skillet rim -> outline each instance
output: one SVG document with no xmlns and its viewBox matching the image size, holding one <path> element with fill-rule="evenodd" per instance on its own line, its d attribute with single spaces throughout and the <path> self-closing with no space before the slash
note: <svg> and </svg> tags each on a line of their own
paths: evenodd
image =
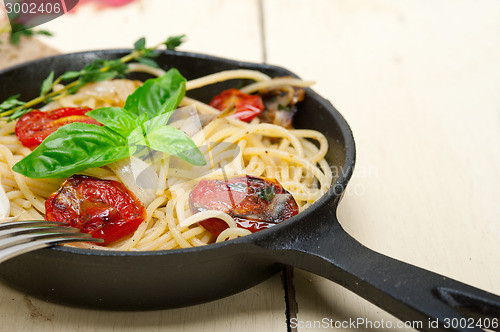
<svg viewBox="0 0 500 332">
<path fill-rule="evenodd" d="M 341 167 L 342 170 L 328 191 L 318 201 L 314 202 L 312 207 L 287 220 L 272 227 L 252 234 L 219 243 L 196 247 L 172 249 L 167 250 L 129 251 L 89 249 L 65 246 L 57 246 L 41 249 L 67 253 L 77 255 L 107 257 L 125 257 L 158 256 L 177 254 L 186 254 L 205 251 L 209 251 L 228 246 L 256 243 L 274 233 L 286 232 L 285 228 L 293 227 L 300 223 L 302 219 L 322 208 L 328 207 L 328 203 L 332 201 L 336 208 L 354 171 L 356 155 L 355 143 L 352 131 L 346 120 L 330 101 L 326 99 L 310 88 L 306 88 L 306 95 L 314 99 L 324 107 L 332 116 L 337 124 L 344 142 L 344 163 Z M 287 68 L 276 65 L 231 59 L 202 53 L 165 50 L 157 50 L 156 53 L 195 59 L 221 62 L 236 68 L 244 67 L 249 69 L 278 71 L 285 72 L 292 76 L 299 77 Z M 42 63 L 63 58 L 86 55 L 117 55 L 130 53 L 132 49 L 121 48 L 117 49 L 101 49 L 61 54 L 33 60 L 5 68 L 0 70 L 0 78 L 9 72 L 15 70 L 24 70 Z"/>
</svg>

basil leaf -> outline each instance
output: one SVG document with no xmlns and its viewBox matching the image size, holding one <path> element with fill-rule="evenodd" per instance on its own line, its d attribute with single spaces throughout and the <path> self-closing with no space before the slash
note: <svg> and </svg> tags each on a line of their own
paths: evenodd
<svg viewBox="0 0 500 332">
<path fill-rule="evenodd" d="M 140 146 L 148 146 L 148 144 L 145 138 L 146 135 L 141 126 L 139 126 L 133 130 L 128 137 L 127 136 L 129 149 L 131 151 L 130 155 L 133 155 L 137 150 L 141 150 L 137 147 Z"/>
<path fill-rule="evenodd" d="M 186 91 L 186 89 L 185 82 L 180 82 L 180 86 L 176 90 L 172 92 L 170 96 L 161 106 L 157 113 L 157 115 L 162 115 L 167 113 L 171 115 L 174 110 L 178 107 L 185 95 Z"/>
<path fill-rule="evenodd" d="M 180 87 L 182 97 L 184 97 L 185 91 L 185 85 L 186 79 L 179 73 L 177 69 L 170 69 L 166 74 L 158 78 L 148 80 L 127 98 L 124 108 L 134 115 L 139 116 L 142 114 L 147 114 L 150 120 L 161 113 L 169 111 L 168 109 L 162 108 L 162 106 L 172 95 L 176 95 L 176 101 L 180 103 L 179 96 L 175 94 Z M 168 104 L 168 108 L 173 106 L 172 110 L 174 109 L 179 105 L 174 103 L 175 104 Z"/>
<path fill-rule="evenodd" d="M 63 178 L 68 177 L 75 173 L 85 170 L 89 168 L 102 166 L 124 158 L 129 156 L 128 144 L 124 138 L 107 128 L 95 125 L 75 122 L 61 127 L 45 139 L 42 144 L 19 162 L 12 167 L 14 171 L 32 178 Z"/>
<path fill-rule="evenodd" d="M 144 122 L 144 127 L 146 132 L 150 132 L 155 128 L 160 127 L 166 125 L 174 111 L 182 100 L 185 94 L 185 86 L 183 83 L 172 96 L 168 99 L 162 105 L 158 111 L 159 115 L 155 116 L 155 117 L 148 121 Z"/>
<path fill-rule="evenodd" d="M 137 119 L 132 116 L 127 110 L 117 107 L 106 107 L 93 110 L 86 113 L 86 115 L 96 120 L 108 128 L 119 134 L 125 138 L 139 125 Z"/>
<path fill-rule="evenodd" d="M 54 71 L 51 71 L 49 75 L 42 83 L 41 87 L 41 91 L 40 96 L 42 96 L 49 92 L 52 87 L 54 76 Z"/>
<path fill-rule="evenodd" d="M 12 170 L 32 178 L 63 178 L 92 167 L 97 167 L 105 165 L 129 156 L 147 147 L 159 151 L 168 153 L 195 165 L 206 165 L 203 155 L 195 144 L 184 132 L 166 125 L 172 113 L 182 101 L 186 91 L 185 84 L 187 80 L 175 69 L 171 69 L 164 76 L 154 79 L 148 80 L 132 94 L 128 97 L 124 108 L 114 107 L 107 107 L 94 110 L 86 114 L 101 123 L 104 127 L 76 122 L 61 127 L 45 139 L 40 146 L 14 166 Z M 103 65 L 122 66 L 113 61 L 95 61 L 81 71 L 79 83 L 84 85 L 82 77 L 91 75 L 112 74 L 98 70 Z M 9 99 L 7 103 L 18 103 L 15 95 Z"/>
<path fill-rule="evenodd" d="M 182 131 L 170 126 L 156 127 L 152 132 L 147 134 L 146 138 L 150 148 L 170 154 L 182 159 L 196 166 L 203 166 L 207 163 L 202 153 L 191 139 Z"/>
</svg>

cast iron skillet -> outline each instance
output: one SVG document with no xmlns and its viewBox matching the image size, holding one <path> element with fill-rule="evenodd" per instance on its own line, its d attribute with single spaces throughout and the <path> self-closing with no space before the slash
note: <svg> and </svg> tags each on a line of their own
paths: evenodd
<svg viewBox="0 0 500 332">
<path fill-rule="evenodd" d="M 0 265 L 0 277 L 8 284 L 27 293 L 49 301 L 95 308 L 139 310 L 180 307 L 210 301 L 236 293 L 258 284 L 282 269 L 284 265 L 291 265 L 325 277 L 344 286 L 404 321 L 423 321 L 423 330 L 429 330 L 428 319 L 438 319 L 445 325 L 446 319 L 461 318 L 459 311 L 475 317 L 500 317 L 500 297 L 433 273 L 379 254 L 363 246 L 343 230 L 336 217 L 336 208 L 353 171 L 355 160 L 355 144 L 348 124 L 330 103 L 309 89 L 307 95 L 296 116 L 294 126 L 315 129 L 325 134 L 330 145 L 327 157 L 336 173 L 336 181 L 329 192 L 305 212 L 274 227 L 243 238 L 204 247 L 156 252 L 113 252 L 60 247 L 36 251 L 12 259 Z M 116 58 L 127 54 L 129 50 L 108 50 L 56 56 L 27 63 L 0 72 L 0 101 L 19 92 L 27 100 L 38 95 L 40 84 L 52 69 L 57 75 L 68 70 L 77 70 L 96 58 Z M 223 70 L 238 68 L 258 69 L 272 76 L 294 75 L 286 69 L 269 65 L 245 63 L 198 54 L 175 52 L 162 52 L 157 60 L 165 70 L 175 66 L 188 79 Z M 234 80 L 189 92 L 190 96 L 206 101 L 223 89 L 240 85 L 244 82 Z"/>
</svg>

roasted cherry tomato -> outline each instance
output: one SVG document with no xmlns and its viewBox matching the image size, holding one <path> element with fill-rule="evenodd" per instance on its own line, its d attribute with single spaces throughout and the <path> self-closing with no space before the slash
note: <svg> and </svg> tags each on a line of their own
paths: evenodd
<svg viewBox="0 0 500 332">
<path fill-rule="evenodd" d="M 142 203 L 121 183 L 111 180 L 104 180 L 82 175 L 73 175 L 64 182 L 59 190 L 50 196 L 45 203 L 46 213 L 44 218 L 48 221 L 56 221 L 66 223 L 73 227 L 79 228 L 82 232 L 91 234 L 95 238 L 100 238 L 104 240 L 103 245 L 109 244 L 134 232 L 147 215 Z"/>
<path fill-rule="evenodd" d="M 33 149 L 37 147 L 47 136 L 56 131 L 60 127 L 75 122 L 87 123 L 91 124 L 100 125 L 100 123 L 84 114 L 91 110 L 89 107 L 69 107 L 67 108 L 61 108 L 45 112 L 34 110 L 22 116 L 17 122 L 15 130 L 16 135 L 21 143 L 26 147 Z"/>
<path fill-rule="evenodd" d="M 218 210 L 227 213 L 233 217 L 239 227 L 255 232 L 268 228 L 297 214 L 299 209 L 297 204 L 292 195 L 288 192 L 274 179 L 267 179 L 251 176 L 245 176 L 224 180 L 201 180 L 190 193 L 190 207 L 193 212 L 199 212 L 207 210 Z M 229 226 L 223 220 L 216 218 L 210 218 L 199 223 L 216 237 Z"/>
<path fill-rule="evenodd" d="M 231 116 L 242 121 L 249 122 L 264 110 L 264 105 L 262 99 L 259 95 L 252 95 L 246 94 L 237 89 L 228 89 L 216 96 L 211 101 L 209 105 L 219 110 L 223 111 L 233 103 L 236 108 L 235 112 Z"/>
</svg>

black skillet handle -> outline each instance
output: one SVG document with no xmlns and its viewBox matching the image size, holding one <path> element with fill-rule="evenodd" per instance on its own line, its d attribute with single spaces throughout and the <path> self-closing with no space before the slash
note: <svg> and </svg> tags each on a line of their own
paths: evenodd
<svg viewBox="0 0 500 332">
<path fill-rule="evenodd" d="M 307 228 L 291 227 L 286 231 L 288 240 L 275 239 L 260 245 L 272 250 L 273 255 L 279 262 L 299 268 L 327 278 L 343 286 L 385 310 L 405 322 L 422 322 L 418 329 L 424 331 L 480 331 L 484 328 L 500 332 L 500 297 L 454 280 L 383 255 L 365 247 L 344 231 L 333 214 L 334 220 L 327 223 L 319 221 L 325 216 L 311 217 L 304 221 Z"/>
</svg>

